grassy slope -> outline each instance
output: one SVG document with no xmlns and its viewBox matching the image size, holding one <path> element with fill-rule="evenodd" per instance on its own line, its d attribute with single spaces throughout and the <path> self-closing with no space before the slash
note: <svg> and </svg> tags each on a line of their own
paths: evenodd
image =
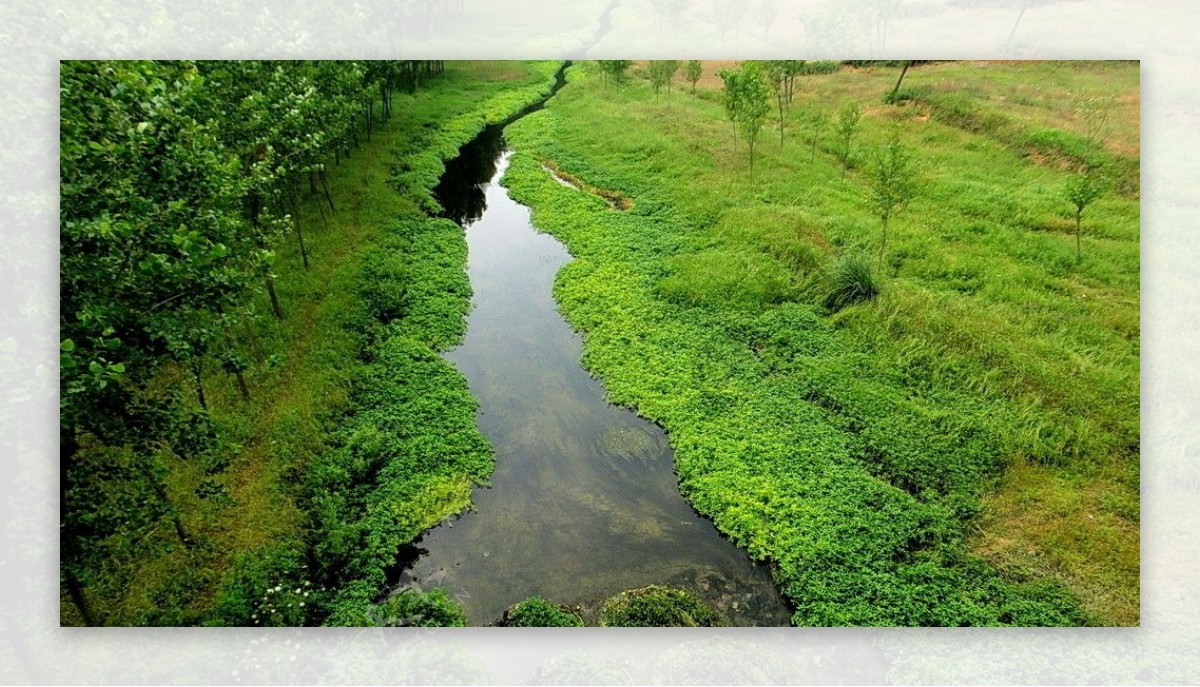
<svg viewBox="0 0 1200 687">
<path fill-rule="evenodd" d="M 313 484 L 316 466 L 330 467 L 353 438 L 373 429 L 371 394 L 391 394 L 387 403 L 401 407 L 395 390 L 436 382 L 437 420 L 406 434 L 392 449 L 438 453 L 459 449 L 463 460 L 434 467 L 423 481 L 420 466 L 405 466 L 409 481 L 402 514 L 366 516 L 361 498 L 384 502 L 390 496 L 369 483 L 339 515 L 339 523 L 362 530 L 379 529 L 349 575 L 328 574 L 317 582 L 381 584 L 384 549 L 394 555 L 397 546 L 469 501 L 470 484 L 490 472 L 490 450 L 473 425 L 474 404 L 460 375 L 435 353 L 453 344 L 461 334 L 470 293 L 465 276 L 465 243 L 459 229 L 425 219 L 442 163 L 486 123 L 502 120 L 549 88 L 555 64 L 449 62 L 445 73 L 417 93 L 396 95 L 393 118 L 328 174 L 336 211 L 322 218 L 317 195 L 307 200 L 301 214 L 312 269 L 304 271 L 295 240 L 289 236 L 279 248 L 277 289 L 287 317 L 280 322 L 264 316 L 239 344 L 255 362 L 247 375 L 252 399 L 242 401 L 233 380 L 213 365 L 206 371 L 206 392 L 225 447 L 211 460 L 186 461 L 165 454 L 167 487 L 187 530 L 200 543 L 190 550 L 180 546 L 168 519 L 137 539 L 134 545 L 121 544 L 86 594 L 105 624 L 126 625 L 254 622 L 298 623 L 311 619 L 312 599 L 301 609 L 298 596 L 266 613 L 257 602 L 270 585 L 306 580 L 305 538 L 324 535 L 306 512 L 316 491 L 337 497 L 334 485 Z M 368 299 L 381 297 L 373 288 L 385 283 L 405 294 L 390 325 L 378 321 Z M 63 624 L 78 624 L 74 606 L 63 600 Z M 255 311 L 269 314 L 265 294 L 258 294 Z M 161 383 L 188 385 L 187 377 L 167 377 Z M 410 399 L 407 412 L 429 413 L 429 406 L 413 407 Z M 207 482 L 210 495 L 201 499 L 196 490 Z"/>
<path fill-rule="evenodd" d="M 533 207 L 535 224 L 563 239 L 577 258 L 560 273 L 556 293 L 569 320 L 586 335 L 585 364 L 604 378 L 611 397 L 662 423 L 671 433 L 683 492 L 695 505 L 754 555 L 775 560 L 782 589 L 797 606 L 795 621 L 802 624 L 1136 623 L 1138 615 L 1138 205 L 1130 190 L 1101 199 L 1085 213 L 1084 258 L 1076 265 L 1068 206 L 1059 196 L 1066 176 L 1053 149 L 1023 150 L 1024 132 L 1071 125 L 1068 89 L 1120 98 L 1106 150 L 1113 156 L 1136 155 L 1136 65 L 945 65 L 912 69 L 905 84 L 968 94 L 967 105 L 1002 117 L 1000 127 L 965 126 L 925 102 L 894 107 L 879 104 L 896 70 L 850 70 L 801 80 L 782 147 L 770 124 L 763 131 L 754 180 L 747 178 L 744 143 L 736 149 L 715 90 L 656 104 L 644 80 L 609 90 L 581 67 L 549 108 L 518 123 L 508 133 L 518 148 L 507 182 L 517 198 Z M 874 301 L 830 315 L 818 306 L 824 268 L 836 255 L 877 246 L 879 227 L 867 209 L 865 183 L 857 169 L 842 178 L 826 134 L 813 163 L 800 124 L 813 109 L 832 115 L 850 98 L 866 108 L 859 159 L 895 126 L 922 165 L 923 192 L 892 224 L 884 292 Z M 602 199 L 557 185 L 539 168 L 543 159 L 592 187 L 611 189 L 634 199 L 630 212 L 613 212 Z"/>
</svg>

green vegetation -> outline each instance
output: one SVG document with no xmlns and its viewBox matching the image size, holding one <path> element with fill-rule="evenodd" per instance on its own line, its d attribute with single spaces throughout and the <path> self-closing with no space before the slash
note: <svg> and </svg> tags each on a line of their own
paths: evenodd
<svg viewBox="0 0 1200 687">
<path fill-rule="evenodd" d="M 1103 194 L 1107 187 L 1107 180 L 1097 171 L 1090 168 L 1069 178 L 1064 189 L 1064 194 L 1067 200 L 1074 206 L 1076 256 L 1078 260 L 1082 258 L 1081 242 L 1082 238 L 1082 228 L 1081 223 L 1083 211 Z"/>
<path fill-rule="evenodd" d="M 838 113 L 836 124 L 837 155 L 842 163 L 842 172 L 844 177 L 846 171 L 851 167 L 854 157 L 853 143 L 858 131 L 862 115 L 860 106 L 855 102 L 849 100 Z"/>
<path fill-rule="evenodd" d="M 879 288 L 872 270 L 870 261 L 864 254 L 856 252 L 846 252 L 839 256 L 830 266 L 828 272 L 829 287 L 823 302 L 826 307 L 835 312 L 855 303 L 870 300 L 878 294 Z"/>
<path fill-rule="evenodd" d="M 656 62 L 628 77 L 630 61 L 606 61 L 570 69 L 570 85 L 547 107 L 508 127 L 514 155 L 505 185 L 574 256 L 554 285 L 564 316 L 585 335 L 584 366 L 604 379 L 610 399 L 660 423 L 670 433 L 682 494 L 756 560 L 768 561 L 798 625 L 1031 625 L 1138 623 L 1139 420 L 1138 69 L 1129 63 L 877 63 L 749 62 L 721 72 L 725 89 L 705 88 L 703 64 L 686 65 L 693 93 L 662 109 L 652 93 L 672 84 L 679 62 Z M 61 622 L 68 625 L 465 625 L 463 611 L 441 590 L 384 595 L 399 552 L 425 529 L 464 509 L 492 468 L 491 448 L 473 423 L 476 406 L 461 375 L 439 355 L 461 339 L 470 296 L 462 229 L 442 218 L 433 191 L 445 162 L 487 125 L 505 122 L 551 90 L 559 62 L 64 62 L 61 70 L 62 284 Z M 599 623 L 612 626 L 719 625 L 721 618 L 687 591 L 648 586 L 605 601 Z M 504 624 L 580 626 L 582 615 L 534 596 L 508 610 Z M 781 143 L 756 152 L 755 142 L 775 108 Z M 739 136 L 748 146 L 751 175 L 740 172 Z"/>
<path fill-rule="evenodd" d="M 619 84 L 625 81 L 627 71 L 634 61 L 629 60 L 603 60 L 598 62 L 602 72 L 606 84 L 611 82 Z"/>
<path fill-rule="evenodd" d="M 692 504 L 757 559 L 769 560 L 800 625 L 983 625 L 1136 624 L 1138 615 L 1138 214 L 1135 175 L 1089 205 L 1088 248 L 1077 262 L 1062 188 L 1082 158 L 1136 161 L 1136 133 L 1123 109 L 1113 112 L 1113 135 L 1093 144 L 1055 106 L 1071 91 L 1120 96 L 1136 108 L 1137 68 L 1126 64 L 1007 65 L 946 63 L 913 66 L 906 82 L 922 84 L 937 96 L 862 108 L 895 85 L 896 69 L 871 66 L 804 76 L 788 120 L 827 121 L 846 111 L 840 132 L 763 151 L 754 182 L 735 171 L 736 152 L 721 119 L 734 119 L 731 99 L 704 87 L 664 115 L 643 80 L 606 92 L 588 64 L 569 70 L 570 83 L 548 108 L 510 126 L 507 136 L 517 149 L 504 182 L 516 199 L 532 208 L 535 225 L 565 241 L 575 259 L 560 272 L 554 291 L 568 320 L 585 335 L 584 365 L 604 380 L 610 399 L 662 424 L 672 437 L 681 489 Z M 858 173 L 852 148 L 883 151 L 894 131 L 922 164 L 922 185 L 902 215 L 890 216 L 888 275 L 872 274 L 860 256 L 876 246 L 869 178 Z M 613 212 L 600 198 L 553 182 L 542 163 L 633 200 L 628 212 Z"/>
<path fill-rule="evenodd" d="M 691 92 L 695 93 L 697 83 L 703 74 L 703 68 L 700 60 L 689 60 L 685 67 L 685 78 L 691 85 Z"/>
<path fill-rule="evenodd" d="M 871 206 L 881 221 L 882 229 L 879 251 L 879 261 L 882 266 L 886 252 L 888 224 L 892 214 L 903 208 L 916 194 L 917 188 L 911 155 L 901 145 L 898 134 L 894 131 L 887 143 L 873 156 L 865 173 L 870 185 L 869 196 Z"/>
<path fill-rule="evenodd" d="M 745 62 L 736 70 L 723 70 L 718 74 L 724 82 L 724 98 L 726 114 L 737 130 L 741 132 L 749 150 L 749 167 L 753 176 L 755 145 L 759 134 L 769 112 L 770 106 L 768 100 L 769 86 L 760 66 L 754 62 Z"/>
<path fill-rule="evenodd" d="M 331 618 L 327 625 L 401 627 L 465 627 L 467 623 L 461 608 L 447 596 L 443 588 L 425 592 L 414 589 L 406 589 L 390 596 L 379 604 L 361 607 L 358 613 L 340 613 Z"/>
<path fill-rule="evenodd" d="M 762 62 L 762 68 L 774 94 L 778 110 L 778 121 L 780 136 L 780 144 L 782 145 L 784 138 L 785 109 L 790 105 L 794 97 L 795 78 L 805 72 L 805 61 L 795 60 L 772 60 Z"/>
<path fill-rule="evenodd" d="M 475 406 L 460 375 L 437 354 L 459 341 L 469 297 L 461 229 L 428 215 L 439 208 L 430 193 L 445 161 L 487 124 L 503 121 L 548 92 L 559 63 L 187 62 L 64 62 L 62 75 L 63 273 L 63 624 L 125 625 L 358 623 L 430 606 L 429 621 L 452 620 L 445 597 L 375 603 L 399 548 L 425 528 L 468 505 L 471 487 L 491 470 L 490 448 L 472 423 Z"/>
<path fill-rule="evenodd" d="M 600 612 L 600 625 L 608 627 L 711 627 L 723 624 L 717 613 L 698 599 L 695 595 L 685 590 L 656 586 L 648 587 L 621 592 L 605 601 Z"/>
<path fill-rule="evenodd" d="M 583 627 L 583 622 L 577 613 L 565 607 L 553 604 L 540 597 L 530 597 L 525 600 L 513 606 L 507 610 L 500 624 L 505 626 L 522 627 Z"/>
<path fill-rule="evenodd" d="M 665 88 L 667 92 L 668 104 L 670 100 L 671 86 L 680 64 L 678 60 L 655 60 L 650 62 L 648 71 L 651 85 L 657 98 L 660 90 Z"/>
</svg>

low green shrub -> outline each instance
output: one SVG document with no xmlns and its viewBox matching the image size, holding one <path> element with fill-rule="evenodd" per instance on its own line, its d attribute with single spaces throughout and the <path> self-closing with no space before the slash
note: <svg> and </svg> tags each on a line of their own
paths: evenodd
<svg viewBox="0 0 1200 687">
<path fill-rule="evenodd" d="M 577 613 L 566 607 L 554 604 L 540 597 L 532 596 L 506 610 L 500 624 L 504 626 L 521 627 L 579 627 L 584 626 L 582 620 Z"/>
<path fill-rule="evenodd" d="M 461 627 L 466 626 L 466 617 L 461 607 L 440 588 L 427 591 L 410 588 L 392 594 L 382 601 L 376 603 L 371 600 L 375 595 L 374 584 L 358 581 L 349 584 L 343 588 L 337 600 L 332 606 L 332 612 L 325 622 L 325 626 L 352 627 Z"/>
<path fill-rule="evenodd" d="M 710 627 L 724 624 L 718 613 L 698 599 L 694 594 L 685 590 L 658 586 L 649 586 L 644 588 L 624 591 L 606 600 L 601 610 L 600 625 L 610 627 Z"/>
<path fill-rule="evenodd" d="M 466 618 L 461 607 L 446 594 L 445 590 L 438 588 L 427 592 L 413 589 L 408 589 L 391 596 L 375 608 L 375 625 L 390 627 L 465 627 Z"/>
<path fill-rule="evenodd" d="M 250 554 L 239 555 L 220 585 L 212 612 L 204 624 L 219 626 L 300 626 L 308 624 L 319 608 L 321 595 L 308 579 L 303 550 L 296 542 L 284 542 Z"/>
<path fill-rule="evenodd" d="M 841 62 L 834 60 L 814 60 L 805 62 L 801 70 L 802 75 L 815 75 L 832 73 L 838 70 L 841 66 Z"/>
</svg>

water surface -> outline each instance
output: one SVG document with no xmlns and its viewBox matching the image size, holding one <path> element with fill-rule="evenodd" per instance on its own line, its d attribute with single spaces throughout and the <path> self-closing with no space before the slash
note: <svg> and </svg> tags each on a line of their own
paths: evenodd
<svg viewBox="0 0 1200 687">
<path fill-rule="evenodd" d="M 559 315 L 551 290 L 556 271 L 571 258 L 559 241 L 532 228 L 528 209 L 511 200 L 499 182 L 508 162 L 499 127 L 487 130 L 451 164 L 437 193 L 449 216 L 465 226 L 469 249 L 469 276 L 475 294 L 463 344 L 445 355 L 464 374 L 481 405 L 476 423 L 496 448 L 496 467 L 489 487 L 474 492 L 475 510 L 431 530 L 411 549 L 399 586 L 443 587 L 462 604 L 472 625 L 494 623 L 507 607 L 533 594 L 559 603 L 589 605 L 622 590 L 658 583 L 691 589 L 738 625 L 787 625 L 789 615 L 764 566 L 756 566 L 679 495 L 670 447 L 662 430 L 628 410 L 605 403 L 603 385 L 580 368 L 581 340 Z"/>
</svg>

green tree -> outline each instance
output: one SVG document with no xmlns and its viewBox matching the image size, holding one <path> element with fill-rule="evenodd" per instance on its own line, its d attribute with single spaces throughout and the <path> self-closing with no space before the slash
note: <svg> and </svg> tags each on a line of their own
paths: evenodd
<svg viewBox="0 0 1200 687">
<path fill-rule="evenodd" d="M 87 622 L 104 621 L 89 606 L 84 590 L 111 551 L 127 555 L 166 517 L 184 546 L 195 545 L 165 486 L 165 454 L 188 460 L 217 446 L 218 436 L 208 417 L 203 375 L 207 359 L 216 351 L 223 370 L 237 377 L 243 396 L 250 394 L 243 375 L 250 362 L 237 352 L 235 332 L 254 316 L 249 287 L 265 277 L 274 312 L 282 316 L 270 276 L 276 241 L 297 216 L 298 187 L 305 174 L 315 186 L 317 169 L 324 184 L 324 159 L 358 143 L 359 132 L 372 126 L 374 97 L 387 97 L 407 71 L 414 79 L 436 75 L 441 63 L 385 63 L 370 69 L 362 62 L 239 62 L 71 61 L 60 66 L 60 304 L 62 561 L 63 587 Z M 186 404 L 176 385 L 155 384 L 173 367 L 194 381 L 196 404 Z M 302 256 L 308 258 L 298 221 L 294 227 Z"/>
<path fill-rule="evenodd" d="M 667 60 L 665 70 L 667 74 L 666 85 L 667 91 L 668 103 L 670 102 L 671 92 L 675 77 L 680 67 L 680 62 L 677 60 Z"/>
<path fill-rule="evenodd" d="M 83 590 L 108 551 L 135 546 L 161 518 L 168 516 L 182 545 L 193 544 L 164 486 L 161 459 L 165 430 L 183 411 L 178 393 L 147 394 L 148 383 L 172 360 L 196 372 L 210 347 L 222 336 L 249 281 L 258 273 L 260 257 L 244 228 L 241 206 L 246 187 L 237 156 L 222 145 L 206 99 L 207 83 L 193 62 L 119 62 L 64 62 L 60 67 L 60 438 L 60 479 L 63 503 L 60 555 L 65 588 L 87 622 L 103 621 L 88 606 Z"/>
<path fill-rule="evenodd" d="M 770 88 L 759 64 L 755 62 L 748 61 L 741 64 L 736 71 L 723 70 L 721 75 L 725 82 L 725 103 L 727 114 L 741 132 L 747 143 L 749 150 L 750 173 L 753 175 L 755 144 L 762 127 L 770 111 Z"/>
<path fill-rule="evenodd" d="M 765 79 L 769 85 L 777 106 L 777 118 L 780 146 L 784 141 L 784 107 L 786 99 L 786 78 L 781 60 L 763 61 L 762 68 Z"/>
<path fill-rule="evenodd" d="M 691 90 L 693 94 L 695 93 L 696 85 L 703 74 L 702 62 L 699 60 L 689 60 L 686 65 L 685 70 L 685 78 L 691 85 Z"/>
<path fill-rule="evenodd" d="M 853 141 L 858 131 L 862 115 L 858 104 L 852 101 L 846 103 L 839 112 L 835 129 L 837 148 L 837 154 L 843 165 L 842 174 L 843 178 L 851 164 L 853 155 Z"/>
<path fill-rule="evenodd" d="M 123 417 L 114 389 L 128 401 L 128 392 L 150 379 L 165 356 L 190 364 L 201 357 L 229 319 L 225 314 L 240 298 L 249 279 L 259 272 L 261 259 L 244 229 L 240 208 L 246 190 L 237 158 L 221 146 L 200 94 L 204 81 L 191 63 L 114 62 L 110 63 L 64 63 L 61 72 L 61 332 L 70 349 L 64 350 L 62 374 L 62 420 L 76 432 L 85 431 L 119 441 L 126 439 L 124 428 L 111 425 L 105 418 Z"/>
<path fill-rule="evenodd" d="M 811 147 L 810 162 L 814 162 L 818 144 L 821 138 L 829 126 L 829 117 L 822 111 L 814 109 L 809 112 L 806 121 L 806 129 L 808 134 Z"/>
<path fill-rule="evenodd" d="M 1075 207 L 1076 240 L 1077 260 L 1081 260 L 1081 219 L 1085 208 L 1102 196 L 1108 190 L 1108 181 L 1097 169 L 1089 168 L 1075 174 L 1069 178 L 1064 188 L 1064 197 Z"/>
<path fill-rule="evenodd" d="M 911 156 L 901 144 L 897 132 L 893 132 L 886 145 L 874 155 L 867 171 L 867 176 L 870 183 L 869 202 L 876 215 L 881 221 L 882 229 L 879 253 L 879 260 L 882 265 L 886 249 L 888 225 L 892 215 L 903 208 L 916 193 L 915 172 Z"/>
<path fill-rule="evenodd" d="M 668 103 L 670 96 L 670 87 L 675 74 L 678 69 L 680 63 L 676 60 L 653 60 L 649 62 L 649 76 L 651 84 L 657 99 L 657 97 L 661 89 L 666 88 L 668 96 Z"/>
<path fill-rule="evenodd" d="M 763 72 L 775 98 L 778 111 L 778 121 L 780 136 L 780 142 L 782 146 L 784 139 L 784 123 L 786 106 L 791 102 L 793 95 L 793 86 L 795 77 L 802 71 L 803 61 L 791 60 L 772 60 L 763 62 Z"/>
<path fill-rule="evenodd" d="M 606 85 L 611 82 L 620 84 L 624 80 L 626 72 L 632 64 L 632 60 L 599 60 L 599 65 L 604 76 L 604 81 Z"/>
<path fill-rule="evenodd" d="M 730 121 L 733 131 L 735 152 L 737 148 L 738 113 L 737 111 L 739 87 L 738 83 L 741 77 L 741 72 L 737 70 L 724 69 L 718 71 L 718 75 L 722 80 L 723 84 L 722 97 L 722 102 L 726 117 Z"/>
</svg>

